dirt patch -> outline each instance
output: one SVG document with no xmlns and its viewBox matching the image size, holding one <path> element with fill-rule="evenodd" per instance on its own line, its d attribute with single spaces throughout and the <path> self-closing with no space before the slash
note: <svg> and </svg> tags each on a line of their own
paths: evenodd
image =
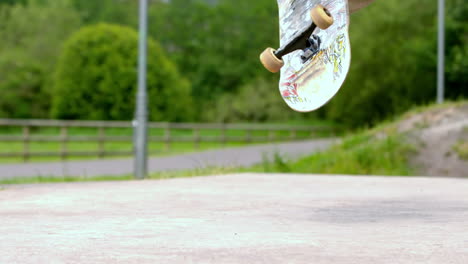
<svg viewBox="0 0 468 264">
<path fill-rule="evenodd" d="M 397 124 L 399 132 L 405 133 L 408 137 L 409 142 L 417 147 L 417 153 L 410 158 L 410 162 L 420 175 L 437 176 L 464 177 L 468 177 L 468 161 L 461 156 L 456 146 L 465 145 L 468 140 L 468 103 L 464 103 L 445 107 L 432 109 L 420 113 L 412 114 Z"/>
</svg>

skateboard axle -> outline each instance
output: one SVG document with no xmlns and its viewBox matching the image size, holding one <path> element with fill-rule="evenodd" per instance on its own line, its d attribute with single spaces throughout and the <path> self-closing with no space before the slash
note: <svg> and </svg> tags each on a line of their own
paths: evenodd
<svg viewBox="0 0 468 264">
<path fill-rule="evenodd" d="M 274 52 L 274 54 L 278 59 L 282 59 L 282 57 L 288 54 L 297 50 L 303 50 L 307 48 L 308 48 L 309 39 L 313 32 L 317 27 L 317 25 L 316 24 L 312 22 L 310 26 L 300 34 L 298 35 L 291 41 L 284 46 L 279 48 L 278 50 Z"/>
<path fill-rule="evenodd" d="M 305 52 L 301 55 L 302 62 L 304 63 L 311 58 L 320 51 L 321 40 L 319 36 L 313 34 L 307 41 L 306 47 L 303 51 Z"/>
<path fill-rule="evenodd" d="M 310 10 L 310 15 L 312 22 L 308 27 L 297 34 L 294 35 L 292 40 L 277 50 L 270 48 L 265 49 L 260 55 L 260 60 L 266 69 L 273 73 L 279 72 L 284 65 L 283 56 L 291 53 L 297 50 L 302 50 L 303 52 L 300 56 L 304 63 L 317 54 L 320 50 L 321 39 L 316 35 L 312 35 L 314 31 L 317 27 L 324 30 L 330 27 L 333 23 L 333 19 L 329 11 L 322 5 L 319 4 Z"/>
</svg>

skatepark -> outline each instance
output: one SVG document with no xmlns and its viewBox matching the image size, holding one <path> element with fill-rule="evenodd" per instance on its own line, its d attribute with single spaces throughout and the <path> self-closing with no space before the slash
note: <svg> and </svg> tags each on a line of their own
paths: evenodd
<svg viewBox="0 0 468 264">
<path fill-rule="evenodd" d="M 241 0 L 159 1 L 110 0 L 104 1 L 0 0 L 0 136 L 0 264 L 71 263 L 220 263 L 287 264 L 332 263 L 417 263 L 468 264 L 468 102 L 466 53 L 468 28 L 459 22 L 466 20 L 468 5 L 462 1 L 437 0 L 421 7 L 420 1 L 319 0 Z"/>
<path fill-rule="evenodd" d="M 307 175 L 251 174 L 241 174 L 155 181 L 112 182 L 7 186 L 0 191 L 1 236 L 0 241 L 0 263 L 468 263 L 468 181 L 460 179 L 343 176 L 333 175 Z"/>
<path fill-rule="evenodd" d="M 415 119 L 435 119 L 431 125 L 414 132 L 427 142 L 419 154 L 426 163 L 432 161 L 436 166 L 424 177 L 338 175 L 316 174 L 242 173 L 159 180 L 148 180 L 0 185 L 0 263 L 301 263 L 468 263 L 468 179 L 462 177 L 466 171 L 466 162 L 455 158 L 455 154 L 439 156 L 432 150 L 449 149 L 452 143 L 439 135 L 451 134 L 453 141 L 465 134 L 464 107 L 421 113 L 398 124 L 401 128 L 412 127 Z M 257 145 L 238 148 L 205 151 L 166 157 L 152 157 L 149 161 L 150 173 L 165 170 L 198 169 L 208 166 L 251 166 L 276 153 L 294 159 L 326 149 L 338 140 L 328 139 L 276 144 Z M 115 160 L 73 161 L 63 164 L 58 162 L 0 165 L 4 179 L 47 175 L 63 178 L 65 172 L 80 177 L 93 177 L 104 173 L 111 175 L 131 172 L 131 159 Z M 452 169 L 458 177 L 440 177 L 433 174 Z"/>
</svg>

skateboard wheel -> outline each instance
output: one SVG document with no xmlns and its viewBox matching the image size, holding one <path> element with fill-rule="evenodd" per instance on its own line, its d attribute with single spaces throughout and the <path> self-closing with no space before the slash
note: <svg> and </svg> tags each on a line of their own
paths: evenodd
<svg viewBox="0 0 468 264">
<path fill-rule="evenodd" d="M 275 50 L 271 48 L 267 48 L 266 50 L 262 52 L 260 56 L 260 60 L 265 68 L 271 72 L 274 73 L 278 72 L 282 67 L 284 64 L 283 60 L 277 58 L 274 54 Z"/>
<path fill-rule="evenodd" d="M 333 18 L 325 7 L 321 5 L 317 5 L 317 6 L 313 8 L 310 12 L 310 15 L 312 20 L 319 28 L 323 30 L 326 29 L 333 24 Z"/>
</svg>

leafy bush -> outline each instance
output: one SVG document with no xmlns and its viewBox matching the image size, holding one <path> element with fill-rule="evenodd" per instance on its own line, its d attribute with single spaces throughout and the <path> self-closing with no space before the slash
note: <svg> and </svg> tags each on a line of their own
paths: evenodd
<svg viewBox="0 0 468 264">
<path fill-rule="evenodd" d="M 0 5 L 6 5 L 21 4 L 25 4 L 26 2 L 26 0 L 0 0 Z"/>
<path fill-rule="evenodd" d="M 446 31 L 446 43 L 447 47 L 446 62 L 446 86 L 447 84 L 446 94 L 449 98 L 454 99 L 460 97 L 468 97 L 468 15 L 468 2 L 464 0 L 448 0 L 446 8 L 447 12 Z"/>
<path fill-rule="evenodd" d="M 123 120 L 132 119 L 134 113 L 137 81 L 137 51 L 138 35 L 133 29 L 115 25 L 100 24 L 92 26 L 85 27 L 72 36 L 66 43 L 56 71 L 52 110 L 52 117 L 66 119 Z M 150 120 L 178 121 L 191 119 L 191 107 L 190 86 L 188 82 L 182 79 L 173 63 L 167 59 L 159 45 L 154 40 L 148 40 L 148 80 L 147 78 Z"/>
<path fill-rule="evenodd" d="M 313 154 L 296 161 L 287 161 L 282 156 L 275 155 L 273 160 L 264 160 L 263 164 L 257 167 L 258 171 L 273 172 L 278 172 L 336 174 L 386 175 L 396 175 L 400 176 L 409 175 L 413 175 L 413 170 L 410 166 L 408 161 L 410 156 L 416 150 L 413 146 L 406 142 L 404 137 L 400 134 L 392 133 L 383 138 L 379 139 L 369 131 L 364 132 L 345 138 L 342 143 L 334 146 L 327 150 Z"/>
<path fill-rule="evenodd" d="M 352 59 L 351 67 L 347 80 L 339 93 L 326 108 L 327 116 L 332 119 L 354 126 L 363 126 L 375 123 L 392 115 L 400 113 L 417 104 L 424 104 L 436 101 L 437 40 L 437 1 L 431 0 L 422 7 L 420 1 L 414 0 L 403 1 L 393 0 L 377 1 L 365 9 L 352 15 L 350 33 L 352 45 Z M 449 10 L 458 10 L 447 14 L 447 34 L 446 71 L 447 83 L 446 96 L 453 99 L 464 96 L 468 96 L 467 84 L 468 74 L 466 64 L 468 52 L 468 41 L 466 37 L 468 30 L 466 21 L 468 6 L 464 0 L 449 0 L 447 4 Z"/>
<path fill-rule="evenodd" d="M 0 87 L 0 92 L 1 96 L 0 103 L 0 116 L 8 118 L 43 118 L 48 116 L 49 102 L 50 102 L 48 93 L 45 89 L 45 75 L 41 66 L 30 63 L 20 64 L 11 65 L 10 71 L 14 71 L 14 74 L 8 73 L 2 81 Z"/>
<path fill-rule="evenodd" d="M 215 110 L 208 118 L 220 122 L 242 122 L 247 120 L 254 122 L 282 121 L 301 120 L 307 115 L 309 117 L 316 117 L 316 115 L 299 113 L 291 110 L 283 100 L 278 90 L 278 84 L 276 80 L 272 81 L 261 77 L 260 79 L 254 80 L 250 83 L 242 86 L 237 93 L 225 94 L 216 101 L 216 106 L 212 108 Z"/>
<path fill-rule="evenodd" d="M 77 29 L 80 24 L 80 19 L 77 13 L 64 1 L 55 1 L 49 5 L 44 5 L 32 0 L 25 6 L 16 1 L 13 5 L 0 5 L 0 50 L 2 54 L 0 58 L 0 117 L 9 118 L 49 118 L 51 75 L 64 40 L 68 38 L 69 34 Z"/>
<path fill-rule="evenodd" d="M 84 23 L 89 24 L 93 24 L 98 22 L 102 22 L 129 26 L 136 27 L 138 20 L 138 1 L 128 0 L 118 0 L 120 1 L 112 0 L 87 1 L 79 0 L 69 0 L 77 11 L 81 14 Z M 55 0 L 46 0 L 49 1 L 57 1 Z"/>
<path fill-rule="evenodd" d="M 267 0 L 241 0 L 233 1 L 229 0 L 209 1 L 187 0 L 172 0 L 170 1 L 157 1 L 152 4 L 150 10 L 150 34 L 159 41 L 166 49 L 171 51 L 170 56 L 177 63 L 179 68 L 191 81 L 193 85 L 193 95 L 197 100 L 196 107 L 203 111 L 199 112 L 201 119 L 210 119 L 202 116 L 213 100 L 218 100 L 226 94 L 234 94 L 245 85 L 254 82 L 259 78 L 268 78 L 271 74 L 263 68 L 258 59 L 260 52 L 267 47 L 278 45 L 278 13 L 276 1 Z M 276 84 L 270 87 L 274 92 Z M 258 111 L 265 110 L 258 107 Z"/>
</svg>

